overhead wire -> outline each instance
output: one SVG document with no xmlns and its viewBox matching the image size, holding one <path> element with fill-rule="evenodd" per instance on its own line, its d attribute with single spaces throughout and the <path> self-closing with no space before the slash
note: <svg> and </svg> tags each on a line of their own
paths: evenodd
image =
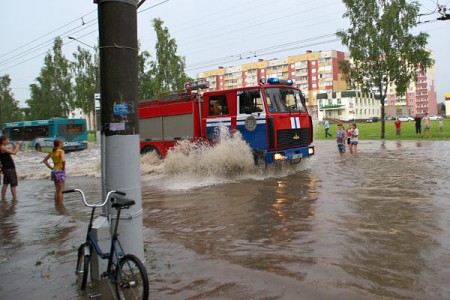
<svg viewBox="0 0 450 300">
<path fill-rule="evenodd" d="M 192 64 L 187 66 L 186 69 L 189 70 L 199 69 L 203 67 L 226 63 L 230 61 L 233 62 L 240 60 L 244 57 L 260 57 L 267 55 L 284 52 L 288 51 L 332 42 L 337 41 L 337 39 L 323 41 L 319 41 L 320 39 L 333 36 L 334 33 L 321 36 L 313 37 L 309 39 L 276 45 L 270 47 L 252 50 L 242 53 L 234 54 L 230 56 L 218 58 Z M 81 19 L 78 18 L 54 30 L 22 46 L 15 49 L 15 50 L 20 49 L 61 29 Z M 44 44 L 53 41 L 53 39 L 38 45 L 36 49 L 29 49 L 20 53 L 15 56 L 16 60 L 28 54 L 34 53 L 43 47 Z M 96 23 L 85 28 L 83 24 L 65 32 L 61 35 L 65 35 L 79 33 L 96 24 Z M 47 53 L 47 51 L 37 55 L 1 70 L 0 72 L 7 70 L 34 59 Z M 286 16 L 283 17 L 275 18 L 254 24 L 250 27 L 265 25 L 269 22 L 276 22 L 280 20 L 284 20 Z M 165 0 L 156 4 L 141 10 L 137 13 L 142 13 L 152 8 L 153 8 L 161 5 L 171 0 Z M 84 37 L 99 31 L 96 29 L 84 34 L 80 37 Z M 12 57 L 8 60 L 0 61 L 0 66 L 11 61 Z M 299 45 L 299 43 L 304 43 L 307 41 L 315 41 L 317 42 L 304 45 Z M 302 12 L 297 13 L 291 13 L 287 16 L 296 16 Z M 95 10 L 81 17 L 82 18 L 96 11 Z M 97 18 L 87 21 L 92 22 L 97 21 Z M 71 41 L 64 44 L 65 45 L 75 41 Z M 309 10 L 317 9 L 313 7 Z M 235 30 L 227 33 L 235 32 Z M 263 33 L 267 36 L 267 32 Z M 243 23 L 240 23 L 234 25 L 238 25 Z"/>
<path fill-rule="evenodd" d="M 62 37 L 63 39 L 71 35 L 82 32 L 91 27 L 97 25 L 98 18 L 93 19 L 85 22 L 83 18 L 97 11 L 96 9 L 59 27 L 37 38 L 2 55 L 0 55 L 0 59 L 6 56 L 30 45 L 50 35 L 55 33 L 68 26 L 81 20 L 82 21 L 82 25 L 77 26 L 68 30 L 49 39 L 10 57 L 0 61 L 0 67 L 5 66 L 0 69 L 0 73 L 23 64 L 48 53 L 48 51 L 42 52 L 34 56 L 25 59 L 19 62 L 14 64 L 14 62 L 25 57 L 34 53 L 44 48 L 47 48 L 53 44 L 55 37 Z M 158 6 L 171 0 L 164 0 L 138 12 L 139 13 Z M 96 29 L 85 34 L 79 37 L 84 37 L 99 31 Z M 64 43 L 64 46 L 74 42 L 72 39 L 71 41 Z M 11 64 L 13 65 L 6 66 L 4 65 Z M 93 22 L 96 23 L 89 24 Z"/>
<path fill-rule="evenodd" d="M 51 34 L 76 22 L 79 22 L 81 19 L 84 24 L 83 18 L 87 16 L 96 11 L 97 10 L 94 10 L 80 17 L 73 20 L 68 23 L 57 28 L 33 40 L 23 45 L 11 50 L 8 52 L 0 55 L 0 59 L 1 58 L 5 56 L 29 45 Z"/>
</svg>

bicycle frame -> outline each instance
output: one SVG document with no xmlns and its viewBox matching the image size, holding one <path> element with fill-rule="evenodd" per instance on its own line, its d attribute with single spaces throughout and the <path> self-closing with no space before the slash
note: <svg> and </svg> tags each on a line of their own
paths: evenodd
<svg viewBox="0 0 450 300">
<path fill-rule="evenodd" d="M 99 256 L 103 260 L 108 259 L 107 270 L 101 275 L 104 277 L 108 276 L 110 279 L 114 279 L 114 274 L 110 271 L 112 270 L 113 262 L 117 264 L 119 260 L 124 254 L 123 248 L 118 238 L 118 228 L 120 217 L 121 212 L 121 208 L 117 208 L 117 216 L 113 232 L 111 239 L 110 251 L 107 253 L 103 252 L 98 243 L 92 232 L 93 222 L 96 207 L 92 207 L 92 210 L 88 227 L 86 241 L 84 244 L 85 250 L 85 255 L 91 255 L 91 247 L 93 247 L 95 251 Z M 114 260 L 114 256 L 117 258 Z"/>
<path fill-rule="evenodd" d="M 138 257 L 130 253 L 125 253 L 121 244 L 118 238 L 118 232 L 121 210 L 126 209 L 135 204 L 135 200 L 120 198 L 110 198 L 111 194 L 126 195 L 126 193 L 114 190 L 108 192 L 106 197 L 102 204 L 89 204 L 86 199 L 82 190 L 78 189 L 73 189 L 62 191 L 65 193 L 79 192 L 85 205 L 92 208 L 86 236 L 86 241 L 79 246 L 78 251 L 78 257 L 76 270 L 76 274 L 79 275 L 80 290 L 85 290 L 88 276 L 92 250 L 92 247 L 102 260 L 108 259 L 106 271 L 102 273 L 101 277 L 108 277 L 110 283 L 114 283 L 117 297 L 120 299 L 138 299 L 147 300 L 149 293 L 148 275 L 145 266 Z M 96 207 L 102 207 L 106 204 L 108 200 L 111 200 L 111 207 L 117 209 L 116 219 L 111 237 L 110 252 L 108 253 L 103 252 L 92 230 Z"/>
</svg>

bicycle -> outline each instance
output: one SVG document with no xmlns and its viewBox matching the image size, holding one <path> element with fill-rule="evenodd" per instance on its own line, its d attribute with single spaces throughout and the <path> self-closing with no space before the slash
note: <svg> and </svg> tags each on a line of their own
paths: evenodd
<svg viewBox="0 0 450 300">
<path fill-rule="evenodd" d="M 114 194 L 125 196 L 125 193 L 114 190 L 107 193 L 106 198 L 102 204 L 90 204 L 87 202 L 83 191 L 79 189 L 64 190 L 63 193 L 69 193 L 76 192 L 80 193 L 85 206 L 92 208 L 91 214 L 86 236 L 86 241 L 79 246 L 76 270 L 81 290 L 85 290 L 87 285 L 87 281 L 92 250 L 94 248 L 100 259 L 108 259 L 106 271 L 101 274 L 103 278 L 108 278 L 110 283 L 115 285 L 115 289 L 118 299 L 148 299 L 149 293 L 149 285 L 147 272 L 145 267 L 139 258 L 132 254 L 124 254 L 123 248 L 118 238 L 118 229 L 121 210 L 126 209 L 135 204 L 134 200 L 117 197 L 110 197 Z M 111 206 L 117 210 L 117 216 L 116 221 L 111 239 L 110 252 L 106 253 L 102 251 L 92 231 L 93 221 L 95 209 L 99 207 L 103 207 L 109 200 L 111 200 Z"/>
</svg>

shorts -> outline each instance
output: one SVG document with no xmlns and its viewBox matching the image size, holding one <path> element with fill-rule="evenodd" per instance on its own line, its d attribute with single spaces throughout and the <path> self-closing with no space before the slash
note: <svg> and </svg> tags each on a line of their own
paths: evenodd
<svg viewBox="0 0 450 300">
<path fill-rule="evenodd" d="M 51 180 L 60 183 L 64 183 L 66 179 L 66 175 L 64 170 L 52 170 L 51 173 Z"/>
<path fill-rule="evenodd" d="M 351 141 L 351 145 L 358 145 L 358 141 Z"/>
<path fill-rule="evenodd" d="M 341 143 L 340 143 L 336 146 L 338 146 L 338 149 L 340 153 L 344 153 L 346 152 L 345 149 L 345 144 Z"/>
<path fill-rule="evenodd" d="M 349 146 L 351 142 L 351 138 L 347 138 L 347 143 Z"/>
<path fill-rule="evenodd" d="M 3 184 L 6 185 L 10 184 L 12 188 L 18 186 L 18 181 L 16 171 L 15 169 L 3 169 Z"/>
<path fill-rule="evenodd" d="M 429 124 L 425 124 L 424 127 L 426 129 L 430 129 L 430 125 Z"/>
</svg>

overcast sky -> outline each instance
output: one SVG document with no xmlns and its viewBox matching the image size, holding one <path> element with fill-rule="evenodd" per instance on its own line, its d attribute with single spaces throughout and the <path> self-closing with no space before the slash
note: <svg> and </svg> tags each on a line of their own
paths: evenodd
<svg viewBox="0 0 450 300">
<path fill-rule="evenodd" d="M 318 51 L 335 50 L 348 51 L 332 34 L 339 30 L 347 27 L 347 21 L 342 18 L 345 9 L 340 0 L 229 0 L 225 1 L 207 0 L 147 0 L 138 11 L 138 35 L 142 50 L 147 50 L 155 57 L 154 47 L 156 38 L 151 22 L 152 18 L 161 18 L 178 45 L 178 55 L 186 57 L 186 71 L 192 78 L 201 71 L 253 62 L 260 58 L 265 59 L 277 58 L 303 53 L 307 50 Z M 94 46 L 98 44 L 97 5 L 91 0 L 30 0 L 20 1 L 20 7 L 17 1 L 0 0 L 0 24 L 1 32 L 0 55 L 0 75 L 9 74 L 12 81 L 11 88 L 15 98 L 23 103 L 29 96 L 29 85 L 34 83 L 42 67 L 45 54 L 50 51 L 55 37 L 60 36 L 64 41 L 63 51 L 68 59 L 72 61 L 77 46 L 88 47 L 67 38 L 72 36 L 89 45 Z M 425 31 L 430 35 L 428 48 L 433 51 L 436 62 L 436 82 L 438 102 L 444 102 L 444 93 L 450 93 L 450 21 L 438 21 L 437 4 L 445 5 L 450 12 L 450 0 L 419 0 L 422 5 L 421 13 L 430 15 L 420 17 L 420 21 L 432 21 L 420 24 L 414 31 Z"/>
</svg>

